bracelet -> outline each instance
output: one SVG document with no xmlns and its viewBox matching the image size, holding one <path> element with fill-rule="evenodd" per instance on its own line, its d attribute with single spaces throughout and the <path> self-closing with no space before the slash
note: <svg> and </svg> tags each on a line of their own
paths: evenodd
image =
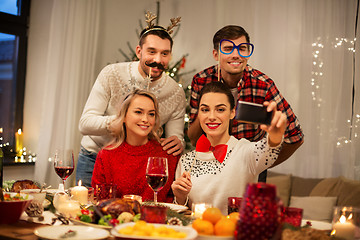
<svg viewBox="0 0 360 240">
<path fill-rule="evenodd" d="M 189 199 L 187 195 L 185 203 L 182 205 L 186 206 L 188 202 Z M 174 201 L 172 201 L 176 204 L 181 205 L 183 204 L 179 204 L 176 200 L 176 197 L 174 197 Z"/>
</svg>

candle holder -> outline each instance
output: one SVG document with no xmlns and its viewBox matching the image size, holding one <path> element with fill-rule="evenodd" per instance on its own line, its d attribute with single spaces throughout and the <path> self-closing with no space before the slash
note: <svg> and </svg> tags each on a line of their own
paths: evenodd
<svg viewBox="0 0 360 240">
<path fill-rule="evenodd" d="M 282 204 L 281 204 L 276 196 L 276 186 L 274 185 L 263 183 L 251 183 L 247 185 L 243 200 L 239 211 L 240 217 L 237 223 L 235 234 L 235 240 L 245 239 L 249 240 L 268 239 L 281 239 Z"/>
<path fill-rule="evenodd" d="M 145 205 L 141 206 L 141 220 L 143 220 L 147 222 L 148 223 L 154 223 L 165 224 L 166 222 L 167 217 L 166 213 L 167 211 L 167 207 L 163 206 L 156 206 L 148 205 Z"/>
<path fill-rule="evenodd" d="M 127 199 L 136 200 L 141 204 L 142 204 L 142 197 L 138 195 L 124 195 L 123 198 Z"/>
<path fill-rule="evenodd" d="M 346 240 L 360 239 L 360 210 L 359 208 L 349 207 L 341 207 L 339 206 L 334 208 L 334 213 L 332 223 L 332 230 L 331 235 L 337 238 L 340 238 Z"/>
<path fill-rule="evenodd" d="M 239 212 L 240 206 L 241 205 L 242 197 L 228 197 L 228 214 L 229 214 L 233 212 Z"/>
<path fill-rule="evenodd" d="M 300 227 L 301 225 L 303 213 L 303 209 L 302 208 L 288 207 L 284 207 L 283 210 L 283 222 L 290 224 L 296 227 Z"/>
<path fill-rule="evenodd" d="M 117 192 L 117 185 L 115 184 L 110 183 L 106 183 L 104 184 L 96 184 L 95 192 L 96 200 L 97 201 L 99 201 L 105 199 L 109 199 L 116 198 Z"/>
</svg>

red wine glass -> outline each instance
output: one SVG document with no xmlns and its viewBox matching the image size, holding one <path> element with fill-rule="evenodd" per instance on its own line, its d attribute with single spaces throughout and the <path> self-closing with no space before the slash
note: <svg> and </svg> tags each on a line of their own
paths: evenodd
<svg viewBox="0 0 360 240">
<path fill-rule="evenodd" d="M 64 187 L 65 189 L 65 182 L 67 178 L 71 175 L 74 170 L 74 157 L 73 150 L 61 150 L 57 149 L 55 154 L 54 165 L 55 171 L 60 178 L 62 179 Z"/>
<path fill-rule="evenodd" d="M 156 205 L 157 203 L 157 193 L 163 188 L 166 183 L 168 179 L 168 165 L 167 158 L 161 157 L 149 157 L 148 159 L 146 171 L 146 178 L 147 182 L 154 192 L 154 201 Z"/>
</svg>

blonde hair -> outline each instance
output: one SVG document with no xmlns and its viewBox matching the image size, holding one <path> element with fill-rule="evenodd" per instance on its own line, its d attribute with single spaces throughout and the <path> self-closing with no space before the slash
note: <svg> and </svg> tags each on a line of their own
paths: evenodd
<svg viewBox="0 0 360 240">
<path fill-rule="evenodd" d="M 162 129 L 160 125 L 160 120 L 158 103 L 154 94 L 144 90 L 136 89 L 126 97 L 120 106 L 120 110 L 117 115 L 116 119 L 111 122 L 108 129 L 114 138 L 105 148 L 110 150 L 118 147 L 125 141 L 126 137 L 126 129 L 124 121 L 130 105 L 133 100 L 138 96 L 144 96 L 148 98 L 153 102 L 155 109 L 155 123 L 151 131 L 148 136 L 149 139 L 154 139 L 160 142 L 160 137 L 162 133 Z"/>
</svg>

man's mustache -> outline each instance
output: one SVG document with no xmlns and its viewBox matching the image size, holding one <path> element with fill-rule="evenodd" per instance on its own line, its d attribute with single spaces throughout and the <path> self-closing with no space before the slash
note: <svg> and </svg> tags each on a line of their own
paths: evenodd
<svg viewBox="0 0 360 240">
<path fill-rule="evenodd" d="M 165 67 L 160 63 L 155 62 L 149 63 L 146 61 L 145 60 L 145 65 L 146 65 L 150 67 L 157 67 L 159 69 L 164 71 L 165 69 Z"/>
</svg>

